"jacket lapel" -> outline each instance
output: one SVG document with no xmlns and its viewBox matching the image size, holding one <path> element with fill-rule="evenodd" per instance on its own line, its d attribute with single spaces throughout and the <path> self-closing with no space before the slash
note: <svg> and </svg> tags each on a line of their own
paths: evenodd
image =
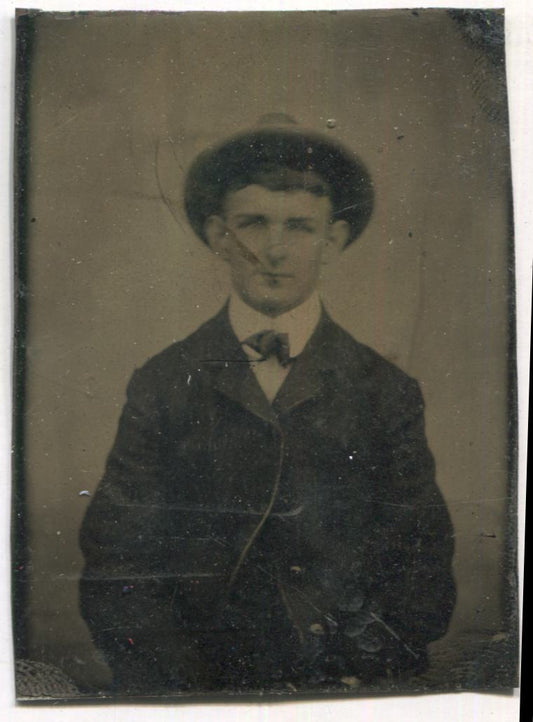
<svg viewBox="0 0 533 722">
<path fill-rule="evenodd" d="M 242 363 L 229 363 L 220 371 L 217 381 L 217 389 L 224 395 L 245 408 L 268 423 L 279 426 L 277 415 L 262 390 L 248 362 L 246 355 L 242 351 L 244 358 Z"/>
<path fill-rule="evenodd" d="M 242 406 L 251 413 L 271 424 L 279 426 L 278 420 L 275 412 L 265 396 L 250 365 L 248 358 L 234 333 L 230 323 L 226 305 L 214 320 L 210 330 L 206 356 L 200 360 L 203 368 L 214 375 L 214 386 L 221 394 Z"/>
<path fill-rule="evenodd" d="M 334 353 L 332 346 L 333 339 L 331 332 L 333 323 L 323 308 L 319 324 L 302 352 L 294 361 L 290 371 L 273 402 L 273 407 L 277 414 L 286 414 L 292 409 L 307 401 L 324 395 L 332 376 L 335 372 Z"/>
</svg>

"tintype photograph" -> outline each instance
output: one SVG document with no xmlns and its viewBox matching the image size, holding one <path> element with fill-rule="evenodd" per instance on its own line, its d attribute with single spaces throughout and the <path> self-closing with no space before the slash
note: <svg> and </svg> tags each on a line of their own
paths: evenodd
<svg viewBox="0 0 533 722">
<path fill-rule="evenodd" d="M 18 700 L 276 698 L 510 690 L 517 684 L 516 443 L 517 434 L 513 228 L 503 11 L 423 9 L 386 11 L 177 13 L 121 12 L 60 13 L 20 11 L 17 18 L 16 141 L 16 304 L 13 619 Z"/>
</svg>

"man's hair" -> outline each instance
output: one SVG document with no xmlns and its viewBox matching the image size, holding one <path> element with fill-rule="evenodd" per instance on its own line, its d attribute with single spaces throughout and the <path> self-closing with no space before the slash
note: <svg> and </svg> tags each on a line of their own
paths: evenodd
<svg viewBox="0 0 533 722">
<path fill-rule="evenodd" d="M 345 220 L 350 228 L 348 244 L 361 234 L 371 215 L 373 206 L 373 191 L 370 177 L 365 167 L 355 155 L 324 136 L 286 128 L 268 128 L 238 135 L 218 146 L 201 153 L 192 164 L 185 182 L 185 209 L 193 230 L 206 243 L 205 222 L 212 215 L 223 215 L 226 195 L 251 185 L 260 185 L 270 190 L 288 191 L 302 189 L 319 196 L 328 196 L 332 206 L 332 220 Z"/>
<path fill-rule="evenodd" d="M 277 165 L 266 165 L 258 169 L 245 170 L 233 178 L 225 190 L 224 196 L 220 199 L 222 212 L 225 199 L 229 193 L 237 191 L 250 185 L 259 185 L 271 191 L 283 191 L 304 190 L 320 197 L 332 197 L 332 190 L 328 183 L 319 175 L 312 170 L 298 170 L 279 164 Z"/>
</svg>

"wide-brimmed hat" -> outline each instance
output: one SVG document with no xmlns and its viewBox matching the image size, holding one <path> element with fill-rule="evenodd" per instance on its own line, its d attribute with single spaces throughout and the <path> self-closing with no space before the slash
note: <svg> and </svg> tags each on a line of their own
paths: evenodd
<svg viewBox="0 0 533 722">
<path fill-rule="evenodd" d="M 184 195 L 186 213 L 193 230 L 206 244 L 205 223 L 210 216 L 221 214 L 224 196 L 230 191 L 256 182 L 255 178 L 263 171 L 282 167 L 322 179 L 326 185 L 332 205 L 333 220 L 344 220 L 349 224 L 350 232 L 346 247 L 360 235 L 367 224 L 372 212 L 374 195 L 370 175 L 361 160 L 352 152 L 326 136 L 313 131 L 301 130 L 297 124 L 289 126 L 262 127 L 234 135 L 220 144 L 201 153 L 191 165 L 186 178 Z"/>
</svg>

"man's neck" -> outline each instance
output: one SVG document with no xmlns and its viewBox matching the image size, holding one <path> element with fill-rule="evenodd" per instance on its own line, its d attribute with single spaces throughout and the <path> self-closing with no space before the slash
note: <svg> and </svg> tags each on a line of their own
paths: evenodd
<svg viewBox="0 0 533 722">
<path fill-rule="evenodd" d="M 265 330 L 273 330 L 277 332 L 289 334 L 291 354 L 298 355 L 303 349 L 316 327 L 320 318 L 322 308 L 320 298 L 316 291 L 308 299 L 298 306 L 286 312 L 275 317 L 269 316 L 249 306 L 235 293 L 231 295 L 229 305 L 229 314 L 231 325 L 239 340 L 241 341 L 253 334 Z"/>
</svg>

